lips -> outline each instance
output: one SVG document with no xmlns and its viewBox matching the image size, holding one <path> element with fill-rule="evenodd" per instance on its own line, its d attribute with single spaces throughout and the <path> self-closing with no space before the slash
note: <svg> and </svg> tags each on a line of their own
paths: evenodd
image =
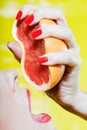
<svg viewBox="0 0 87 130">
<path fill-rule="evenodd" d="M 31 113 L 33 120 L 39 123 L 46 123 L 50 121 L 51 119 L 51 118 L 48 114 L 44 113 L 34 114 Z M 31 103 L 30 96 L 30 92 L 27 88 L 26 92 L 28 100 L 29 108 L 30 113 L 31 111 Z"/>
</svg>

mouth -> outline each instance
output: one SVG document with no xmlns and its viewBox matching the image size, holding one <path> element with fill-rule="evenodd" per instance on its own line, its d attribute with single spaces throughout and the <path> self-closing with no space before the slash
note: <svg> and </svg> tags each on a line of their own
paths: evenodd
<svg viewBox="0 0 87 130">
<path fill-rule="evenodd" d="M 32 119 L 37 122 L 40 123 L 46 123 L 50 121 L 51 120 L 51 116 L 46 113 L 33 114 L 31 113 L 32 116 Z M 28 108 L 29 106 L 29 111 L 31 112 L 31 102 L 30 96 L 30 92 L 27 88 L 26 92 L 28 101 L 28 106 L 29 104 Z"/>
</svg>

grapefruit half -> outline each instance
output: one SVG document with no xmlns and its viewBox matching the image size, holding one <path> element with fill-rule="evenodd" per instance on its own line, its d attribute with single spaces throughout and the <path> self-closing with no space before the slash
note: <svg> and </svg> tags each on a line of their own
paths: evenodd
<svg viewBox="0 0 87 130">
<path fill-rule="evenodd" d="M 38 90 L 42 91 L 46 91 L 54 87 L 61 79 L 63 75 L 65 70 L 65 66 L 63 65 L 58 65 L 48 66 L 42 65 L 38 62 L 38 58 L 43 55 L 50 52 L 56 52 L 63 51 L 67 49 L 66 44 L 61 40 L 54 37 L 49 37 L 39 40 L 34 40 L 31 36 L 31 32 L 38 28 L 38 27 L 47 26 L 49 24 L 57 24 L 52 20 L 48 19 L 44 19 L 39 22 L 38 24 L 31 26 L 27 26 L 24 21 L 25 21 L 26 18 L 23 19 L 18 21 L 15 21 L 14 23 L 12 32 L 13 34 L 13 36 L 17 42 L 21 45 L 22 51 L 21 65 L 22 65 L 23 74 L 25 78 L 31 86 L 37 89 Z"/>
</svg>

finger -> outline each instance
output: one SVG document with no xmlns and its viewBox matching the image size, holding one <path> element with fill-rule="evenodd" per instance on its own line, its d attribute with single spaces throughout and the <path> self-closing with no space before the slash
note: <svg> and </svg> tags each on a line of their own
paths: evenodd
<svg viewBox="0 0 87 130">
<path fill-rule="evenodd" d="M 27 15 L 32 13 L 34 10 L 38 8 L 38 6 L 32 4 L 29 4 L 22 6 L 18 12 L 16 16 L 17 21 L 18 20 L 22 19 L 27 16 Z"/>
<path fill-rule="evenodd" d="M 41 28 L 39 28 L 39 29 L 32 32 L 32 37 L 36 39 L 42 39 L 46 37 L 51 36 L 64 40 L 68 47 L 69 48 L 71 49 L 72 48 L 76 50 L 80 50 L 77 48 L 79 48 L 77 44 L 76 43 L 75 38 L 71 30 L 69 29 L 71 28 L 61 26 L 59 25 L 49 25 L 45 26 Z"/>
<path fill-rule="evenodd" d="M 72 53 L 69 51 L 63 51 L 65 52 L 61 52 L 49 53 L 42 56 L 38 59 L 39 63 L 41 63 L 43 65 L 50 65 L 61 64 L 65 65 L 74 66 L 81 64 L 81 60 L 79 56 L 80 55 L 77 55 L 73 53 Z"/>
<path fill-rule="evenodd" d="M 18 43 L 14 42 L 8 42 L 7 46 L 12 53 L 13 53 L 15 57 L 19 62 L 21 59 L 22 51 L 20 45 Z"/>
<path fill-rule="evenodd" d="M 40 20 L 45 18 L 50 19 L 56 20 L 58 24 L 67 25 L 67 23 L 63 13 L 60 9 L 47 8 L 43 7 L 38 7 L 33 13 L 32 15 L 27 18 L 25 23 L 28 25 L 32 25 L 38 23 Z M 31 21 L 32 16 L 33 18 Z"/>
</svg>

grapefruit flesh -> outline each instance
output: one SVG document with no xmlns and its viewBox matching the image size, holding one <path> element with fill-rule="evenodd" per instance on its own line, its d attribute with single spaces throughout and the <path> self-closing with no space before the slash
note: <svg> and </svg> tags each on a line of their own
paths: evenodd
<svg viewBox="0 0 87 130">
<path fill-rule="evenodd" d="M 31 32 L 33 31 L 40 26 L 39 24 L 31 26 L 27 26 L 24 21 L 25 19 L 18 21 L 17 24 L 17 35 L 18 39 L 22 42 L 24 49 L 25 54 L 23 55 L 25 55 L 24 58 L 24 68 L 25 72 L 30 79 L 32 81 L 39 86 L 44 83 L 46 83 L 46 85 L 49 81 L 49 76 L 50 72 L 48 66 L 44 66 L 42 65 L 38 62 L 38 58 L 42 55 L 44 55 L 46 52 L 45 47 L 44 40 L 34 40 L 31 36 Z"/>
</svg>

